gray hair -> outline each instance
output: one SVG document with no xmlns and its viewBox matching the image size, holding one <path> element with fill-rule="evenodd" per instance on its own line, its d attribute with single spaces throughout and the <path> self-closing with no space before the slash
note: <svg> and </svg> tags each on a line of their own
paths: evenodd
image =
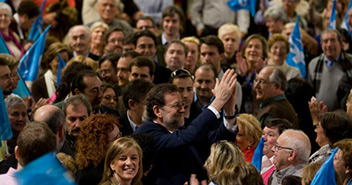
<svg viewBox="0 0 352 185">
<path fill-rule="evenodd" d="M 269 65 L 265 67 L 273 67 L 275 68 L 272 72 L 269 77 L 269 81 L 272 83 L 279 84 L 281 85 L 281 90 L 286 91 L 288 87 L 288 84 L 285 73 L 281 70 L 279 66 L 273 65 Z"/>
<path fill-rule="evenodd" d="M 124 4 L 120 1 L 122 0 L 114 0 L 114 1 L 116 5 L 119 9 L 121 12 L 122 14 L 124 10 Z M 100 1 L 102 0 L 98 0 L 98 3 L 102 2 Z"/>
<path fill-rule="evenodd" d="M 265 17 L 269 16 L 270 17 L 276 21 L 283 20 L 285 24 L 288 20 L 287 15 L 283 7 L 281 6 L 276 6 L 274 5 L 270 7 L 265 11 L 264 16 Z"/>
<path fill-rule="evenodd" d="M 0 3 L 0 10 L 7 10 L 9 16 L 12 17 L 13 13 L 12 15 L 12 10 L 10 6 L 8 4 L 1 2 Z"/>
<path fill-rule="evenodd" d="M 12 94 L 8 95 L 5 99 L 6 109 L 9 111 L 12 107 L 20 105 L 24 106 L 26 109 L 26 105 L 23 99 L 19 96 L 15 94 Z"/>
<path fill-rule="evenodd" d="M 333 32 L 336 33 L 338 41 L 341 43 L 342 43 L 342 36 L 340 32 L 338 30 L 334 29 L 325 29 L 321 34 L 321 42 L 323 42 L 323 35 Z"/>
<path fill-rule="evenodd" d="M 76 25 L 70 28 L 68 34 L 70 44 L 71 42 L 71 34 L 72 30 L 79 27 L 83 28 L 86 32 L 88 38 L 90 39 L 91 33 L 90 29 L 86 26 L 84 25 Z"/>
<path fill-rule="evenodd" d="M 293 149 L 295 151 L 296 155 L 295 159 L 299 161 L 307 162 L 309 158 L 311 151 L 311 146 L 310 141 L 308 137 L 303 131 L 291 129 L 287 129 L 279 136 L 286 141 L 288 146 L 286 147 L 289 147 Z"/>
<path fill-rule="evenodd" d="M 62 109 L 65 115 L 67 114 L 66 110 L 68 106 L 68 105 L 72 105 L 73 107 L 77 107 L 77 106 L 82 104 L 86 107 L 88 112 L 88 115 L 89 117 L 92 111 L 92 107 L 90 103 L 87 98 L 81 95 L 75 95 L 73 96 L 72 96 L 65 101 L 63 106 Z"/>
</svg>

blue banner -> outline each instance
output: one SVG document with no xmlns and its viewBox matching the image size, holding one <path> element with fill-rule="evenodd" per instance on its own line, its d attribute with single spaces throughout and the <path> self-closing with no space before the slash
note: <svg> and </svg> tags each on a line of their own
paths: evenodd
<svg viewBox="0 0 352 185">
<path fill-rule="evenodd" d="M 286 59 L 287 64 L 294 67 L 297 67 L 300 71 L 303 78 L 307 79 L 306 67 L 304 53 L 301 37 L 301 35 L 299 25 L 300 15 L 299 15 L 296 21 L 296 23 L 289 39 L 290 47 L 290 51 Z"/>
<path fill-rule="evenodd" d="M 40 14 L 33 24 L 31 29 L 30 32 L 28 39 L 29 40 L 33 40 L 33 41 L 38 39 L 39 37 L 43 32 L 43 12 L 44 6 L 46 2 L 46 0 L 43 0 L 43 1 L 40 8 Z"/>
<path fill-rule="evenodd" d="M 329 27 L 329 29 L 336 29 L 336 0 L 333 0 L 333 4 L 331 12 Z"/>
<path fill-rule="evenodd" d="M 311 183 L 311 185 L 336 185 L 335 175 L 335 171 L 334 166 L 333 159 L 335 155 L 338 150 L 336 147 L 324 163 L 320 168 L 314 177 Z"/>
<path fill-rule="evenodd" d="M 61 70 L 66 66 L 66 62 L 62 59 L 60 53 L 57 54 L 59 61 L 59 63 L 57 73 L 57 86 L 58 88 L 61 82 Z"/>
<path fill-rule="evenodd" d="M 15 176 L 17 180 L 19 185 L 36 185 L 40 184 L 51 185 L 74 185 L 75 183 L 66 170 L 55 156 L 57 155 L 53 152 L 49 152 L 51 153 L 46 154 L 24 166 L 24 168 L 16 173 Z"/>
<path fill-rule="evenodd" d="M 19 79 L 17 87 L 14 91 L 13 89 L 13 93 L 18 95 L 22 98 L 30 97 L 31 96 L 30 92 L 23 79 L 20 73 L 19 74 L 19 69 L 17 72 L 20 78 L 20 81 Z"/>
<path fill-rule="evenodd" d="M 6 44 L 1 34 L 0 35 L 0 53 L 4 53 L 12 55 L 10 54 L 12 53 L 10 53 Z"/>
<path fill-rule="evenodd" d="M 20 60 L 20 64 L 19 71 L 23 79 L 23 80 L 33 82 L 37 77 L 38 72 L 40 65 L 40 64 L 44 50 L 47 33 L 50 27 L 51 26 L 48 26 L 43 33 L 39 38 Z"/>
<path fill-rule="evenodd" d="M 5 141 L 12 138 L 13 136 L 10 122 L 8 117 L 8 113 L 6 107 L 2 90 L 0 85 L 0 111 L 1 109 L 0 118 L 0 148 L 1 146 L 1 141 L 3 140 Z"/>
<path fill-rule="evenodd" d="M 251 14 L 253 18 L 254 17 L 256 12 L 256 0 L 229 0 L 227 3 L 230 8 L 232 11 L 236 11 L 242 9 L 248 10 Z"/>
<path fill-rule="evenodd" d="M 252 164 L 256 167 L 259 172 L 261 171 L 262 159 L 263 155 L 264 141 L 264 137 L 262 137 L 255 150 L 252 160 Z"/>
</svg>

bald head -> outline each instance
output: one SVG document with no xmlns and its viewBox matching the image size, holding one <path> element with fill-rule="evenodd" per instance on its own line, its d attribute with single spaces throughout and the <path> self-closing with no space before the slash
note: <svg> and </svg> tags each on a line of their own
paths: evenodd
<svg viewBox="0 0 352 185">
<path fill-rule="evenodd" d="M 33 120 L 35 121 L 42 122 L 46 123 L 53 132 L 55 134 L 62 128 L 65 122 L 65 116 L 62 110 L 61 110 L 57 107 L 53 105 L 44 105 L 36 110 L 33 116 Z"/>
<path fill-rule="evenodd" d="M 311 149 L 311 144 L 309 139 L 307 135 L 303 132 L 299 130 L 290 129 L 286 129 L 279 137 L 280 141 L 282 141 L 286 143 L 286 145 L 294 150 L 296 154 L 296 162 L 297 160 L 303 162 L 309 161 L 308 160 L 310 155 Z"/>
</svg>

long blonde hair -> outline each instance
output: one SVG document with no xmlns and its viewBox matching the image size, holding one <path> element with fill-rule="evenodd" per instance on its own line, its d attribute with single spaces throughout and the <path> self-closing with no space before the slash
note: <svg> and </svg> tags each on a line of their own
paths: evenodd
<svg viewBox="0 0 352 185">
<path fill-rule="evenodd" d="M 100 183 L 101 184 L 105 182 L 110 180 L 114 173 L 110 166 L 111 162 L 112 163 L 119 158 L 119 156 L 132 149 L 136 149 L 138 154 L 139 160 L 139 167 L 138 171 L 136 175 L 133 179 L 131 184 L 134 185 L 142 185 L 141 178 L 142 180 L 143 173 L 143 169 L 142 158 L 143 156 L 141 147 L 139 145 L 133 138 L 129 137 L 121 137 L 114 141 L 109 148 L 105 159 L 103 177 Z"/>
</svg>

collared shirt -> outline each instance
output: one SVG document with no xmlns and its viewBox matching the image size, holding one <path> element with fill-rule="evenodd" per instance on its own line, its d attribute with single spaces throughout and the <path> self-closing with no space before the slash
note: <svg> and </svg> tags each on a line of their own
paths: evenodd
<svg viewBox="0 0 352 185">
<path fill-rule="evenodd" d="M 339 56 L 333 61 L 329 60 L 324 54 L 324 59 L 326 63 L 328 68 L 330 68 L 339 60 L 340 56 Z"/>
<path fill-rule="evenodd" d="M 302 177 L 303 170 L 303 166 L 304 168 L 305 164 L 296 164 L 298 165 L 293 165 L 279 171 L 280 170 L 275 169 L 272 175 L 271 185 L 281 185 L 281 183 L 284 177 L 292 175 L 295 176 Z"/>
<path fill-rule="evenodd" d="M 131 119 L 129 115 L 129 110 L 127 110 L 127 114 L 126 112 L 128 120 L 133 131 L 134 134 L 135 130 L 136 132 L 137 126 Z"/>
<path fill-rule="evenodd" d="M 166 46 L 168 43 L 167 38 L 166 40 L 165 34 L 166 33 L 162 32 L 161 37 L 161 41 L 163 46 Z M 180 40 L 180 34 L 177 38 L 177 40 Z"/>
<path fill-rule="evenodd" d="M 15 173 L 19 170 L 17 170 L 13 168 L 11 166 L 6 174 L 1 174 L 0 177 L 0 185 L 16 185 L 18 184 L 16 179 L 15 177 Z"/>
<path fill-rule="evenodd" d="M 197 95 L 198 94 L 194 93 L 194 102 L 196 102 L 196 103 L 199 107 L 200 108 L 201 108 L 203 112 L 206 108 L 207 110 L 207 108 L 212 102 L 215 98 L 215 96 L 212 96 L 208 104 L 204 105 L 204 106 L 200 104 L 199 99 L 198 101 Z"/>
<path fill-rule="evenodd" d="M 276 96 L 275 96 L 264 101 L 260 104 L 259 109 L 259 110 L 261 109 L 270 103 L 281 100 L 286 99 L 286 98 L 285 94 L 280 95 Z M 261 117 L 259 121 L 262 123 L 263 123 L 267 120 L 272 118 L 272 116 L 268 114 L 265 114 L 265 115 Z"/>
</svg>

